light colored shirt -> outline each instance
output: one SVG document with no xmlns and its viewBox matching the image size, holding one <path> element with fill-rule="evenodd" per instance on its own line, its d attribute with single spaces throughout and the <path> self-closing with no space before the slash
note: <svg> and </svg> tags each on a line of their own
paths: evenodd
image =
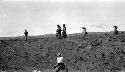
<svg viewBox="0 0 125 72">
<path fill-rule="evenodd" d="M 63 62 L 63 57 L 57 57 L 57 63 L 59 63 Z"/>
</svg>

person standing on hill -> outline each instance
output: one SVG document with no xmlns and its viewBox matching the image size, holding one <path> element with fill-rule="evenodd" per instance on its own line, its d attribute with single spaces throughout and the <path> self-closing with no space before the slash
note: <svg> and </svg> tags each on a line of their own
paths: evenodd
<svg viewBox="0 0 125 72">
<path fill-rule="evenodd" d="M 28 30 L 27 32 L 26 28 L 24 33 L 25 35 L 25 41 L 27 41 L 28 34 Z"/>
<path fill-rule="evenodd" d="M 66 27 L 64 23 L 63 25 L 63 29 L 62 32 L 63 30 L 62 34 L 63 38 L 66 38 L 67 36 L 66 31 Z"/>
<path fill-rule="evenodd" d="M 64 59 L 61 53 L 58 53 L 57 56 L 57 65 L 53 67 L 55 68 L 57 67 L 59 68 L 55 71 L 57 72 L 61 70 L 61 69 L 64 70 L 65 68 L 65 64 L 64 66 L 63 59 Z"/>
<path fill-rule="evenodd" d="M 56 35 L 59 40 L 61 37 L 61 30 L 62 32 L 60 25 L 57 25 Z"/>
<path fill-rule="evenodd" d="M 118 27 L 117 26 L 113 26 L 115 29 L 114 30 L 114 34 L 118 34 L 118 30 L 117 29 Z"/>
<path fill-rule="evenodd" d="M 88 34 L 85 27 L 82 27 L 83 31 L 84 36 L 85 35 Z"/>
</svg>

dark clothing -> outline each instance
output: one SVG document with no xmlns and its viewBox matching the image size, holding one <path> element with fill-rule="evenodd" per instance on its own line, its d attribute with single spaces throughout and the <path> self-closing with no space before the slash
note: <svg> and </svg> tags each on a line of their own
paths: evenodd
<svg viewBox="0 0 125 72">
<path fill-rule="evenodd" d="M 65 67 L 64 63 L 58 63 L 56 67 L 59 67 L 57 71 L 55 72 L 61 71 L 59 70 L 64 70 L 65 68 Z"/>
<path fill-rule="evenodd" d="M 25 36 L 25 41 L 27 41 L 27 36 Z"/>
<path fill-rule="evenodd" d="M 61 27 L 58 27 L 57 31 L 56 29 L 56 34 L 57 38 L 61 38 Z"/>
<path fill-rule="evenodd" d="M 83 27 L 83 33 L 84 35 L 88 34 L 85 27 L 84 29 Z"/>
<path fill-rule="evenodd" d="M 26 29 L 24 33 L 25 35 L 25 41 L 27 41 L 28 33 Z"/>
<path fill-rule="evenodd" d="M 66 31 L 66 27 L 63 27 L 63 31 L 62 34 L 63 38 L 66 38 L 67 36 Z"/>
<path fill-rule="evenodd" d="M 118 34 L 118 32 L 116 28 L 114 31 L 114 34 Z"/>
<path fill-rule="evenodd" d="M 26 31 L 24 32 L 25 36 L 28 36 L 28 32 Z"/>
<path fill-rule="evenodd" d="M 85 35 L 89 33 L 85 32 Z"/>
</svg>

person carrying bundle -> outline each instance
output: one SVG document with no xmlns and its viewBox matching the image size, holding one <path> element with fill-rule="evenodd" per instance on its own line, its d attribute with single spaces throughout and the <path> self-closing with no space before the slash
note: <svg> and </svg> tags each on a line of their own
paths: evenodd
<svg viewBox="0 0 125 72">
<path fill-rule="evenodd" d="M 28 30 L 27 32 L 26 28 L 24 33 L 25 35 L 25 41 L 27 41 L 28 34 Z"/>
</svg>

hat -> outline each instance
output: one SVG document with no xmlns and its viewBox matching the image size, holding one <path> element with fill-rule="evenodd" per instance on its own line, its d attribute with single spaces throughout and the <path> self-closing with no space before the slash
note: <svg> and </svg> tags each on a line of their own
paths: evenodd
<svg viewBox="0 0 125 72">
<path fill-rule="evenodd" d="M 58 57 L 63 55 L 60 53 L 57 54 Z"/>
<path fill-rule="evenodd" d="M 65 24 L 62 25 L 65 26 Z"/>
<path fill-rule="evenodd" d="M 112 26 L 117 28 L 119 26 Z"/>
<path fill-rule="evenodd" d="M 82 29 L 87 29 L 84 27 L 82 27 Z"/>
</svg>

